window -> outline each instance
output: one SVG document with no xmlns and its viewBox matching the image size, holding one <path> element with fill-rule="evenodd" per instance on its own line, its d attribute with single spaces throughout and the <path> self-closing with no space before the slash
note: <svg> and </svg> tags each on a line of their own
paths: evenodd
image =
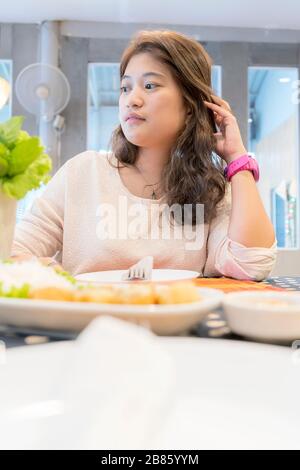
<svg viewBox="0 0 300 470">
<path fill-rule="evenodd" d="M 110 139 L 113 131 L 119 124 L 118 109 L 120 82 L 119 77 L 119 63 L 102 63 L 100 64 L 89 64 L 88 75 L 88 110 L 87 143 L 87 148 L 99 151 L 108 149 Z"/>
<path fill-rule="evenodd" d="M 3 122 L 7 120 L 11 117 L 12 97 L 11 89 L 12 87 L 12 62 L 9 60 L 0 60 L 0 122 Z M 10 96 L 6 99 L 8 91 Z"/>
<path fill-rule="evenodd" d="M 18 224 L 22 219 L 27 211 L 29 211 L 34 202 L 37 197 L 41 196 L 47 185 L 43 184 L 42 184 L 40 188 L 31 190 L 26 194 L 24 198 L 18 201 L 16 215 L 16 223 Z"/>
<path fill-rule="evenodd" d="M 297 226 L 298 194 L 298 96 L 297 92 L 298 82 L 298 68 L 256 67 L 250 67 L 248 75 L 249 99 L 248 133 L 249 137 L 248 147 L 255 155 L 259 164 L 262 177 L 258 187 L 265 207 L 273 222 L 279 247 L 284 248 L 298 248 L 299 243 Z"/>
<path fill-rule="evenodd" d="M 212 65 L 212 87 L 217 96 L 221 96 L 222 94 L 222 83 L 221 66 L 214 65 L 213 67 Z"/>
</svg>

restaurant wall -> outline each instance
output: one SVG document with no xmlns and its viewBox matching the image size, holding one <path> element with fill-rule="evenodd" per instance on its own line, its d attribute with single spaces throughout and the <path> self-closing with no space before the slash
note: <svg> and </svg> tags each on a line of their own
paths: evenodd
<svg viewBox="0 0 300 470">
<path fill-rule="evenodd" d="M 20 71 L 29 64 L 37 62 L 39 42 L 39 29 L 37 24 L 0 24 L 0 58 L 12 60 L 13 70 L 13 83 L 14 83 Z M 12 115 L 24 115 L 25 117 L 24 129 L 31 133 L 36 134 L 37 132 L 37 124 L 35 116 L 27 112 L 19 103 L 13 89 L 12 106 Z"/>
<path fill-rule="evenodd" d="M 129 39 L 135 31 L 152 25 L 120 25 L 116 30 L 116 24 L 111 26 L 99 23 L 61 22 L 60 53 L 60 67 L 67 77 L 71 86 L 71 99 L 63 114 L 66 119 L 66 129 L 62 135 L 61 150 L 61 159 L 62 163 L 78 153 L 86 149 L 87 137 L 87 79 L 89 62 L 119 62 L 123 51 L 128 43 Z M 198 27 L 199 39 L 203 35 L 209 38 L 213 37 L 213 30 L 216 40 L 201 41 L 216 65 L 222 65 L 222 96 L 231 104 L 233 111 L 237 117 L 244 141 L 248 142 L 248 124 L 247 120 L 248 100 L 248 66 L 278 62 L 279 66 L 285 60 L 294 64 L 299 61 L 299 49 L 298 44 L 269 44 L 248 42 L 253 35 L 249 37 L 250 31 L 234 31 L 234 34 L 239 34 L 241 39 L 229 40 L 233 35 L 221 28 L 204 28 Z M 39 61 L 39 24 L 0 24 L 0 57 L 13 59 L 13 75 L 14 81 L 22 68 L 32 63 Z M 13 114 L 22 114 L 26 115 L 25 129 L 33 133 L 37 132 L 36 118 L 24 110 L 18 102 L 14 92 L 13 101 Z M 196 26 L 178 26 L 178 30 L 196 35 Z M 278 32 L 274 31 L 270 35 L 270 39 L 274 38 L 279 41 Z M 163 25 L 153 25 L 159 30 Z M 168 27 L 173 29 L 177 25 Z"/>
<path fill-rule="evenodd" d="M 210 54 L 215 64 L 222 66 L 222 97 L 230 103 L 238 120 L 244 142 L 248 142 L 248 67 L 255 66 L 296 67 L 299 71 L 300 55 L 300 31 L 268 31 L 233 28 L 204 28 L 197 26 L 134 24 L 68 22 L 62 21 L 60 25 L 59 52 L 59 65 L 69 80 L 71 87 L 71 98 L 67 107 L 62 113 L 66 119 L 66 128 L 61 137 L 61 164 L 86 149 L 87 135 L 88 62 L 119 62 L 123 51 L 132 35 L 139 29 L 174 29 L 193 36 L 202 43 Z M 13 77 L 14 81 L 21 70 L 28 65 L 39 61 L 40 53 L 39 44 L 40 24 L 0 24 L 0 58 L 13 60 Z M 300 259 L 300 249 L 284 250 L 279 253 L 277 267 L 278 273 L 291 275 L 298 270 Z M 22 114 L 26 116 L 24 128 L 31 133 L 36 134 L 38 128 L 36 118 L 24 110 L 13 92 L 13 115 Z M 292 130 L 299 135 L 300 127 L 299 121 L 296 128 L 289 125 L 282 128 L 283 142 L 286 138 L 286 129 Z M 264 144 L 264 149 L 268 149 L 274 140 L 269 138 Z M 296 176 L 299 182 L 299 164 Z"/>
</svg>

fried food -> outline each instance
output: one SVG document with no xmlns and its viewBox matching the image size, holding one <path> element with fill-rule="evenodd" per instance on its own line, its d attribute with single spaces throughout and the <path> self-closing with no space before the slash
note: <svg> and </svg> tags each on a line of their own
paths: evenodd
<svg viewBox="0 0 300 470">
<path fill-rule="evenodd" d="M 167 284 L 159 284 L 155 286 L 156 299 L 156 303 L 161 304 L 173 304 L 188 303 L 201 300 L 201 296 L 200 296 L 196 287 L 192 282 L 184 281 Z"/>
<path fill-rule="evenodd" d="M 120 286 L 116 288 L 116 295 L 118 299 L 121 299 L 119 303 L 128 304 L 136 304 L 140 305 L 151 304 L 155 303 L 155 294 L 153 286 L 150 284 L 139 284 L 141 285 L 135 284 L 137 285 L 130 285 Z"/>
<path fill-rule="evenodd" d="M 110 286 L 100 286 L 98 287 L 89 287 L 75 291 L 74 296 L 74 301 L 81 302 L 104 303 L 118 303 L 116 297 L 114 289 Z"/>
<path fill-rule="evenodd" d="M 38 300 L 67 301 L 74 301 L 74 291 L 71 289 L 67 289 L 55 287 L 46 287 L 48 288 L 43 288 L 31 289 L 29 292 L 29 298 L 32 299 Z"/>
<path fill-rule="evenodd" d="M 32 289 L 29 294 L 29 298 L 41 300 L 72 301 L 79 302 L 136 305 L 163 304 L 174 304 L 187 303 L 202 300 L 195 285 L 189 281 L 180 281 L 167 284 L 143 283 L 128 283 L 124 285 L 119 284 L 67 289 L 63 288 L 52 287 Z"/>
</svg>

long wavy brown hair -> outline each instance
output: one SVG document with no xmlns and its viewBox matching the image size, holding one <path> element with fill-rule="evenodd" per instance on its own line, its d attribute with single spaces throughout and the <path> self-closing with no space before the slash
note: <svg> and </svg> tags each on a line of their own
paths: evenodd
<svg viewBox="0 0 300 470">
<path fill-rule="evenodd" d="M 167 66 L 181 91 L 188 111 L 186 122 L 179 133 L 170 153 L 170 157 L 163 171 L 160 187 L 164 196 L 164 200 L 169 206 L 189 204 L 194 208 L 196 204 L 204 204 L 204 219 L 207 224 L 215 217 L 218 203 L 224 198 L 226 187 L 226 183 L 221 162 L 213 153 L 215 142 L 214 132 L 216 132 L 213 114 L 203 103 L 203 99 L 212 102 L 211 73 L 212 60 L 201 44 L 194 40 L 180 33 L 166 30 L 139 31 L 132 39 L 122 55 L 120 66 L 120 77 L 121 81 L 131 57 L 141 53 L 149 53 L 156 59 Z M 111 151 L 119 162 L 126 166 L 134 165 L 138 156 L 139 147 L 133 144 L 127 140 L 120 125 L 113 132 L 110 143 Z M 196 213 L 193 209 L 192 224 L 196 223 Z"/>
</svg>

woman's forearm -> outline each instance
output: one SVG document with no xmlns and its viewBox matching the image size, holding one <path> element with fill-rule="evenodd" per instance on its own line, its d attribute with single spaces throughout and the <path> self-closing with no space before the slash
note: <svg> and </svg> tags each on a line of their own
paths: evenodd
<svg viewBox="0 0 300 470">
<path fill-rule="evenodd" d="M 240 171 L 233 176 L 231 180 L 231 188 L 232 206 L 228 234 L 229 238 L 247 247 L 271 247 L 275 240 L 274 229 L 270 220 L 266 213 L 251 171 Z"/>
<path fill-rule="evenodd" d="M 24 254 L 22 255 L 14 255 L 9 258 L 9 260 L 14 261 L 24 261 L 29 260 L 37 257 L 33 256 L 35 255 L 28 254 Z"/>
<path fill-rule="evenodd" d="M 23 254 L 25 255 L 19 255 L 13 256 L 9 259 L 11 260 L 14 261 L 26 261 L 32 259 L 37 259 L 43 264 L 46 266 L 51 266 L 55 268 L 56 269 L 63 270 L 62 266 L 53 259 L 54 258 L 48 257 L 37 257 L 33 255 L 27 254 Z"/>
</svg>

